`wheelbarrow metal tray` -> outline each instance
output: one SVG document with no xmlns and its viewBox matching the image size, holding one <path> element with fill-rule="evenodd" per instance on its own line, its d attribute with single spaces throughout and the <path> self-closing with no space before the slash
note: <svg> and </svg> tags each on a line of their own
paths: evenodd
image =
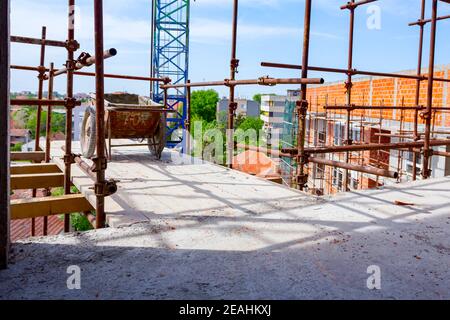
<svg viewBox="0 0 450 320">
<path fill-rule="evenodd" d="M 108 110 L 109 126 L 109 138 L 115 139 L 138 138 L 148 138 L 153 137 L 158 129 L 161 119 L 161 113 L 167 110 L 158 109 L 152 110 L 148 108 L 144 108 L 140 110 L 121 109 L 117 110 Z"/>
</svg>

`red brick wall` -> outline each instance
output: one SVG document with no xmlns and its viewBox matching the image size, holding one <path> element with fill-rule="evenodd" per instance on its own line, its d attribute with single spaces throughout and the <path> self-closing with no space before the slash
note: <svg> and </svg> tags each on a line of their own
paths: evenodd
<svg viewBox="0 0 450 320">
<path fill-rule="evenodd" d="M 359 105 L 393 105 L 401 106 L 403 101 L 403 106 L 414 106 L 416 91 L 416 80 L 404 79 L 378 78 L 355 78 L 352 90 L 352 103 Z M 308 88 L 308 95 L 311 111 L 324 112 L 323 106 L 327 103 L 330 105 L 344 105 L 346 102 L 346 90 L 343 82 L 341 83 L 332 83 Z M 433 106 L 450 107 L 449 99 L 445 99 L 444 94 L 444 87 L 450 93 L 450 84 L 442 82 L 435 82 L 434 88 L 433 101 Z M 384 120 L 400 120 L 402 111 L 386 110 L 382 110 L 382 116 Z M 367 117 L 380 118 L 380 110 L 356 110 L 351 113 L 355 116 L 361 116 L 364 112 Z M 450 126 L 450 115 L 445 118 L 441 112 L 436 112 L 436 126 Z M 421 82 L 420 99 L 420 105 L 426 105 L 427 91 L 427 81 Z M 442 67 L 437 69 L 434 77 L 443 78 L 448 77 L 450 67 Z M 413 122 L 414 116 L 414 111 L 403 111 L 404 120 L 407 122 Z M 346 111 L 331 111 L 343 115 Z M 415 73 L 411 70 L 411 74 Z"/>
</svg>

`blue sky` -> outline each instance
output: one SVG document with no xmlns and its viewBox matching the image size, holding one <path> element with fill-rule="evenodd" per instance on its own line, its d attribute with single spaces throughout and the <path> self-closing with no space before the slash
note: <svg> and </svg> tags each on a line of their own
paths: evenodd
<svg viewBox="0 0 450 320">
<path fill-rule="evenodd" d="M 300 64 L 304 4 L 304 0 L 240 0 L 238 56 L 241 61 L 238 78 L 246 79 L 269 75 L 273 77 L 299 77 L 299 71 L 270 69 L 260 67 L 260 61 L 267 61 Z M 369 30 L 366 24 L 368 17 L 367 6 L 358 7 L 355 31 L 354 67 L 361 69 L 384 71 L 397 71 L 417 68 L 418 27 L 408 27 L 408 22 L 416 21 L 420 13 L 420 0 L 381 0 L 376 3 L 381 8 L 381 30 Z M 148 76 L 150 67 L 150 0 L 104 0 L 105 20 L 105 47 L 116 47 L 119 55 L 106 62 L 106 72 Z M 229 72 L 232 0 L 197 0 L 191 4 L 191 34 L 190 77 L 192 81 L 219 80 L 226 78 Z M 312 32 L 310 61 L 311 65 L 346 68 L 347 63 L 348 25 L 348 12 L 338 9 L 346 0 L 313 0 Z M 66 0 L 12 0 L 12 35 L 39 37 L 41 26 L 47 25 L 49 39 L 62 40 L 66 39 Z M 78 0 L 80 23 L 76 32 L 82 51 L 93 52 L 93 33 L 92 0 Z M 12 64 L 38 65 L 39 48 L 18 44 L 12 44 Z M 449 21 L 441 21 L 438 29 L 437 64 L 450 64 Z M 147 95 L 148 83 L 118 80 L 106 80 L 106 91 L 125 91 Z M 12 71 L 12 91 L 37 90 L 37 81 L 35 75 L 21 71 Z M 279 86 L 270 88 L 258 87 L 240 87 L 237 95 L 250 98 L 254 93 L 263 92 L 283 93 L 290 87 Z M 57 48 L 48 48 L 46 64 L 53 61 L 58 68 L 65 60 L 65 51 Z M 90 92 L 94 90 L 94 79 L 77 77 L 75 92 Z M 337 74 L 314 74 L 310 76 L 322 76 L 329 82 L 343 78 Z M 427 62 L 429 41 L 428 26 L 425 41 L 424 66 Z M 55 84 L 57 91 L 64 92 L 65 85 L 63 76 Z M 440 15 L 450 13 L 450 5 L 440 3 Z M 220 94 L 226 94 L 226 89 L 221 87 Z"/>
</svg>

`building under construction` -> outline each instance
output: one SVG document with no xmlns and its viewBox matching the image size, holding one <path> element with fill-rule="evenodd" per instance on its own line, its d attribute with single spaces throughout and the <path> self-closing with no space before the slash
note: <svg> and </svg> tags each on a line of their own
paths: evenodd
<svg viewBox="0 0 450 320">
<path fill-rule="evenodd" d="M 175 61 L 166 56 L 175 50 L 163 35 L 171 30 L 164 23 L 176 25 L 177 41 L 189 38 L 189 0 L 179 0 L 177 24 L 160 10 L 171 8 L 175 1 L 153 0 L 152 75 L 111 74 L 105 70 L 104 59 L 112 59 L 121 52 L 105 46 L 102 0 L 93 0 L 95 49 L 92 53 L 82 52 L 74 31 L 76 0 L 68 0 L 67 39 L 47 39 L 45 26 L 41 38 L 9 34 L 10 1 L 0 2 L 0 149 L 0 269 L 0 298 L 119 299 L 135 298 L 160 299 L 400 299 L 450 299 L 450 233 L 449 125 L 447 92 L 450 80 L 447 67 L 435 66 L 437 30 L 441 21 L 450 18 L 439 14 L 441 7 L 450 5 L 450 0 L 417 0 L 418 20 L 410 23 L 419 33 L 417 67 L 414 71 L 393 73 L 356 69 L 354 63 L 355 18 L 359 8 L 379 0 L 352 0 L 335 9 L 349 17 L 348 57 L 342 69 L 309 65 L 314 0 L 304 0 L 303 31 L 297 38 L 303 49 L 296 65 L 283 63 L 283 53 L 276 62 L 261 62 L 262 67 L 292 70 L 292 79 L 257 75 L 251 79 L 238 79 L 239 0 L 233 0 L 230 74 L 219 80 L 196 82 L 188 80 L 188 72 L 170 73 L 164 68 Z M 287 187 L 234 170 L 232 161 L 225 168 L 189 156 L 193 141 L 187 137 L 192 125 L 190 110 L 191 91 L 202 87 L 224 87 L 229 90 L 227 120 L 227 159 L 233 159 L 238 147 L 233 136 L 237 106 L 236 88 L 249 85 L 270 86 L 297 85 L 301 91 L 293 91 L 285 105 L 282 146 L 245 148 L 281 158 L 282 178 Z M 64 107 L 68 120 L 81 102 L 74 97 L 74 84 L 78 77 L 95 77 L 95 88 L 83 120 L 80 143 L 73 141 L 72 121 L 65 121 L 65 140 L 61 142 L 51 140 L 51 107 Z M 32 152 L 10 152 L 9 115 L 11 106 L 35 106 L 37 118 L 36 143 Z M 19 70 L 37 75 L 38 99 L 11 99 L 9 89 L 10 73 Z M 148 82 L 150 98 L 130 94 L 124 95 L 106 94 L 105 82 L 108 78 Z M 10 43 L 34 46 L 40 49 L 39 66 L 10 65 Z M 30 220 L 30 238 L 12 243 L 9 236 L 13 220 Z M 85 215 L 96 230 L 73 234 L 71 222 L 73 212 Z M 66 287 L 68 269 L 74 265 L 82 270 L 82 290 L 70 290 Z M 64 234 L 48 236 L 49 216 L 63 216 Z M 55 77 L 65 77 L 67 90 L 65 99 L 53 99 Z M 47 62 L 45 52 L 49 46 L 66 52 L 66 61 Z M 41 145 L 39 135 L 43 110 L 47 110 L 45 145 Z M 10 192 L 17 190 L 31 190 L 31 197 L 10 200 Z M 329 73 L 345 75 L 346 81 L 338 83 L 325 83 Z M 382 270 L 382 291 L 377 280 L 369 284 L 371 270 Z M 64 195 L 53 196 L 51 190 L 58 187 L 64 188 Z M 189 51 L 178 43 L 176 56 Z M 426 45 L 430 47 L 428 60 L 423 57 Z M 318 72 L 320 77 L 310 78 L 311 71 Z M 38 227 L 42 229 L 42 237 L 36 237 Z M 173 141 L 173 132 L 182 141 Z M 170 148 L 182 144 L 181 150 Z"/>
<path fill-rule="evenodd" d="M 416 91 L 417 86 L 415 80 L 383 77 L 359 77 L 354 80 L 353 93 L 355 103 L 362 107 L 353 112 L 350 123 L 351 140 L 353 144 L 388 143 L 398 143 L 412 141 L 415 125 L 415 112 L 407 107 L 415 104 L 414 98 L 409 94 Z M 335 82 L 309 88 L 309 101 L 311 102 L 306 119 L 306 145 L 310 147 L 345 146 L 347 114 L 339 108 L 337 104 L 345 104 L 346 90 L 343 82 Z M 353 190 L 364 190 L 421 179 L 423 159 L 422 154 L 414 155 L 414 151 L 407 149 L 359 151 L 351 153 L 350 163 L 357 165 L 385 169 L 388 174 L 379 175 L 375 173 L 351 171 L 348 180 L 348 189 Z M 317 195 L 334 194 L 345 190 L 344 179 L 345 169 L 326 165 L 322 163 L 311 163 L 308 167 L 308 191 Z M 298 127 L 294 112 L 296 98 L 291 92 L 285 97 L 275 98 L 283 102 L 284 110 L 283 127 L 280 131 L 282 149 L 292 148 L 294 140 L 298 133 Z M 432 125 L 432 132 L 435 139 L 448 139 L 449 135 L 447 114 L 446 110 L 435 110 Z M 450 163 L 448 157 L 434 157 L 430 163 L 431 177 L 436 179 L 450 175 Z M 293 186 L 297 162 L 291 157 L 281 157 L 281 174 L 285 185 Z M 437 106 L 448 106 L 448 83 L 440 83 L 433 87 L 433 103 Z M 435 67 L 436 73 L 444 79 L 448 79 L 448 66 Z M 344 161 L 343 154 L 331 154 L 323 156 L 323 159 L 334 161 Z M 401 106 L 400 110 L 396 109 L 363 107 L 386 104 Z M 434 152 L 444 155 L 449 151 L 449 146 L 435 146 Z M 421 105 L 425 104 L 425 86 L 422 85 L 419 91 Z M 417 127 L 421 133 L 425 130 L 424 121 L 420 118 Z M 400 72 L 405 75 L 414 74 L 415 70 Z"/>
</svg>

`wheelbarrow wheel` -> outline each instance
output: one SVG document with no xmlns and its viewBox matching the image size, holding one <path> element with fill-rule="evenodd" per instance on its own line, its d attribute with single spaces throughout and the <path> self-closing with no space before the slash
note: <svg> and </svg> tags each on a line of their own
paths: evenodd
<svg viewBox="0 0 450 320">
<path fill-rule="evenodd" d="M 87 158 L 91 158 L 95 155 L 96 147 L 96 113 L 93 107 L 87 107 L 84 116 L 82 124 L 80 140 L 81 146 L 82 155 Z"/>
<path fill-rule="evenodd" d="M 156 131 L 154 136 L 148 139 L 148 146 L 151 154 L 159 160 L 161 158 L 166 142 L 166 124 L 165 113 L 162 113 L 160 122 L 157 130 Z"/>
</svg>

